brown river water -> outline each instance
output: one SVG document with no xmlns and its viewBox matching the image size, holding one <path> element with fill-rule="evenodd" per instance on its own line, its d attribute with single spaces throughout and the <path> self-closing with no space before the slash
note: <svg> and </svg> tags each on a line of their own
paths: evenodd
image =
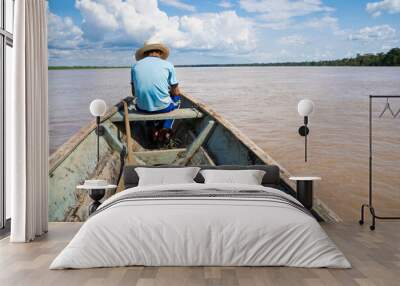
<svg viewBox="0 0 400 286">
<path fill-rule="evenodd" d="M 183 91 L 208 104 L 216 111 L 221 114 L 294 175 L 318 175 L 323 179 L 316 184 L 315 193 L 345 220 L 358 220 L 360 204 L 367 201 L 368 182 L 368 94 L 400 94 L 400 68 L 332 67 L 241 67 L 239 68 L 177 68 L 177 74 Z M 91 100 L 102 97 L 110 106 L 130 93 L 129 69 L 106 69 L 102 70 L 71 70 L 49 71 L 50 152 L 53 152 L 90 120 L 89 105 Z M 385 105 L 385 100 L 378 100 L 374 106 L 374 202 L 379 215 L 400 215 L 400 116 L 394 120 L 389 114 L 378 120 L 378 115 Z M 304 139 L 298 135 L 297 130 L 302 123 L 302 119 L 297 112 L 297 102 L 304 98 L 312 99 L 315 104 L 315 112 L 310 116 L 309 161 L 304 163 Z M 400 99 L 389 101 L 395 112 L 400 109 Z"/>
</svg>

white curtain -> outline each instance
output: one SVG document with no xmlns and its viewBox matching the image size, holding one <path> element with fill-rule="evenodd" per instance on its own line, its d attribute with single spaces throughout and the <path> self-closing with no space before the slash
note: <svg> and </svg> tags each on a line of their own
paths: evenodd
<svg viewBox="0 0 400 286">
<path fill-rule="evenodd" d="M 6 99 L 7 110 L 6 115 L 6 187 L 11 189 L 11 233 L 10 242 L 26 242 L 30 241 L 46 232 L 48 228 L 48 73 L 47 50 L 47 13 L 46 0 L 15 0 L 14 45 L 13 94 Z"/>
</svg>

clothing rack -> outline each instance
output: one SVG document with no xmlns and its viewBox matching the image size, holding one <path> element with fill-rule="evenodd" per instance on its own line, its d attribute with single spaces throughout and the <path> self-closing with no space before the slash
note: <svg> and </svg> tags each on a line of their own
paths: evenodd
<svg viewBox="0 0 400 286">
<path fill-rule="evenodd" d="M 373 124 L 372 111 L 373 99 L 383 99 L 383 98 L 387 100 L 387 102 L 384 109 L 379 116 L 380 119 L 388 109 L 393 118 L 395 118 L 400 114 L 400 110 L 397 112 L 393 112 L 393 109 L 391 109 L 389 101 L 390 99 L 399 98 L 400 100 L 400 95 L 370 95 L 369 98 L 369 195 L 368 204 L 363 204 L 361 207 L 361 218 L 359 222 L 360 226 L 364 224 L 364 212 L 365 208 L 369 208 L 372 218 L 372 223 L 370 226 L 370 230 L 375 230 L 376 219 L 387 220 L 395 220 L 400 219 L 400 217 L 388 216 L 378 216 L 373 205 L 373 168 L 372 164 L 373 156 L 372 158 L 373 148 L 372 150 L 373 145 L 372 134 L 373 129 L 372 122 Z"/>
</svg>

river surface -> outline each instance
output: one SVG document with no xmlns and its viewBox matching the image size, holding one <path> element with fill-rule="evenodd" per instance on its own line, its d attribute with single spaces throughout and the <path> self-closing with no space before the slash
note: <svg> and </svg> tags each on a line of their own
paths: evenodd
<svg viewBox="0 0 400 286">
<path fill-rule="evenodd" d="M 358 220 L 359 205 L 367 200 L 368 187 L 368 94 L 400 94 L 400 68 L 328 67 L 230 67 L 228 68 L 177 68 L 177 74 L 183 91 L 208 104 L 240 129 L 258 145 L 294 175 L 317 175 L 322 177 L 322 181 L 317 183 L 315 191 L 318 196 L 344 219 Z M 71 70 L 49 71 L 50 152 L 54 151 L 90 120 L 89 105 L 94 98 L 103 98 L 110 106 L 130 94 L 130 86 L 129 69 L 106 69 L 102 70 Z M 375 204 L 380 215 L 400 215 L 400 115 L 394 120 L 388 112 L 382 119 L 378 117 L 387 100 L 377 100 L 374 106 L 374 172 Z M 315 104 L 315 111 L 310 117 L 309 161 L 304 163 L 304 139 L 298 135 L 297 130 L 302 123 L 302 119 L 297 112 L 297 102 L 304 98 L 312 99 Z M 392 99 L 390 104 L 395 113 L 400 109 L 400 99 Z"/>
</svg>

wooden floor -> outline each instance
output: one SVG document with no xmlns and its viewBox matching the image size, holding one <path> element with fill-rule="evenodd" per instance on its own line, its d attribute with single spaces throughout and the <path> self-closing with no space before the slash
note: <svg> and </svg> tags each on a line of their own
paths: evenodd
<svg viewBox="0 0 400 286">
<path fill-rule="evenodd" d="M 366 225 L 362 227 L 353 222 L 347 223 L 323 225 L 324 228 L 354 266 L 349 270 L 327 269 L 310 269 L 279 267 L 135 267 L 80 270 L 48 270 L 49 264 L 74 235 L 81 225 L 80 223 L 51 223 L 49 233 L 35 242 L 28 244 L 10 244 L 7 238 L 0 241 L 0 285 L 5 286 L 30 285 L 28 286 L 43 285 L 61 286 L 88 285 L 165 285 L 169 286 L 190 285 L 251 285 L 357 285 L 400 285 L 400 223 L 379 223 L 376 232 L 371 232 Z"/>
</svg>

